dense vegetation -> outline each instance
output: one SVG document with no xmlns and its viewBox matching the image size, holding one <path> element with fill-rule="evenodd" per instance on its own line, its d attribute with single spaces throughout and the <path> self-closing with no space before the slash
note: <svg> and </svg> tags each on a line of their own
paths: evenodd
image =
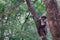
<svg viewBox="0 0 60 40">
<path fill-rule="evenodd" d="M 41 39 L 38 34 L 36 30 L 36 26 L 31 14 L 31 12 L 30 12 L 26 3 L 24 0 L 0 0 L 0 39 L 7 40 L 41 40 Z M 35 9 L 39 16 L 43 15 L 41 14 L 48 16 L 46 14 L 46 10 L 43 0 L 31 0 L 32 5 L 34 9 Z M 52 38 L 50 32 L 49 32 L 47 36 L 48 39 L 51 40 Z M 58 0 L 58 2 L 59 2 L 59 1 Z M 59 6 L 59 3 L 58 4 Z"/>
</svg>

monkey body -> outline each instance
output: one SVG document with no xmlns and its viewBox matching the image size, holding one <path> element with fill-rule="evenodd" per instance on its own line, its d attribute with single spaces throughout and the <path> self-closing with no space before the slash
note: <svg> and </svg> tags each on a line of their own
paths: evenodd
<svg viewBox="0 0 60 40">
<path fill-rule="evenodd" d="M 46 27 L 46 21 L 45 21 L 42 19 L 38 19 L 37 24 L 38 24 L 37 27 L 37 31 L 40 36 L 43 36 L 47 34 Z"/>
</svg>

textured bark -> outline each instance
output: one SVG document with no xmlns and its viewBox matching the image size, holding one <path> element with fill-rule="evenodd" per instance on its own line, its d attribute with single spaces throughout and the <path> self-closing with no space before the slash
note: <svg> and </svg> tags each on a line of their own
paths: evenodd
<svg viewBox="0 0 60 40">
<path fill-rule="evenodd" d="M 37 14 L 37 13 L 33 8 L 30 2 L 30 0 L 26 0 L 27 5 L 32 15 L 36 25 L 37 31 L 40 37 L 42 35 L 43 36 L 44 34 L 44 38 L 41 39 L 43 40 L 47 40 L 46 35 L 45 36 L 44 32 L 43 32 L 39 29 L 41 22 L 40 24 L 40 20 Z M 40 36 L 40 34 L 41 34 L 41 35 Z"/>
<path fill-rule="evenodd" d="M 44 0 L 44 1 L 46 8 L 48 16 L 48 18 L 50 29 L 52 34 L 53 40 L 60 40 L 60 15 L 57 7 L 57 3 L 56 0 Z"/>
</svg>

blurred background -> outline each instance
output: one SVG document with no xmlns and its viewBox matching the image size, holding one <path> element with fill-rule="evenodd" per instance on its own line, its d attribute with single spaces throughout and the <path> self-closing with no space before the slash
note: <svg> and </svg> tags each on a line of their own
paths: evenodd
<svg viewBox="0 0 60 40">
<path fill-rule="evenodd" d="M 24 0 L 0 0 L 0 40 L 41 40 L 41 39 L 38 34 L 36 30 L 36 26 L 32 17 L 31 12 L 30 12 L 26 3 Z M 43 15 L 41 14 L 48 16 L 46 14 L 46 10 L 43 0 L 31 0 L 31 3 L 34 9 L 35 9 L 39 16 Z M 50 31 L 49 31 L 47 35 L 47 38 L 50 40 L 52 40 L 52 37 Z M 60 9 L 60 7 L 59 9 L 60 5 L 60 0 L 57 0 L 59 11 Z"/>
</svg>

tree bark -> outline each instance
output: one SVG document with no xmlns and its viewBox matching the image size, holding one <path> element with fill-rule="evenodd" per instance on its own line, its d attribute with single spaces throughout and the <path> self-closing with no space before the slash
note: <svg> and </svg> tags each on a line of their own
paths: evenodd
<svg viewBox="0 0 60 40">
<path fill-rule="evenodd" d="M 33 8 L 30 2 L 30 0 L 26 0 L 26 1 L 28 8 L 30 11 L 32 15 L 35 22 L 36 22 L 38 18 L 37 13 Z"/>
<path fill-rule="evenodd" d="M 44 39 L 43 37 L 42 40 L 47 40 L 46 35 L 45 36 L 44 32 L 40 32 L 42 31 L 37 29 L 40 27 L 40 20 L 37 14 L 37 13 L 33 8 L 30 2 L 30 0 L 26 0 L 27 5 L 32 15 L 36 25 L 37 31 L 40 31 L 38 33 L 40 37 L 40 33 L 44 35 Z"/>
<path fill-rule="evenodd" d="M 60 40 L 60 15 L 58 10 L 57 1 L 55 0 L 44 0 L 44 1 L 46 8 L 48 16 L 48 20 L 50 29 L 52 34 L 53 40 Z"/>
</svg>

